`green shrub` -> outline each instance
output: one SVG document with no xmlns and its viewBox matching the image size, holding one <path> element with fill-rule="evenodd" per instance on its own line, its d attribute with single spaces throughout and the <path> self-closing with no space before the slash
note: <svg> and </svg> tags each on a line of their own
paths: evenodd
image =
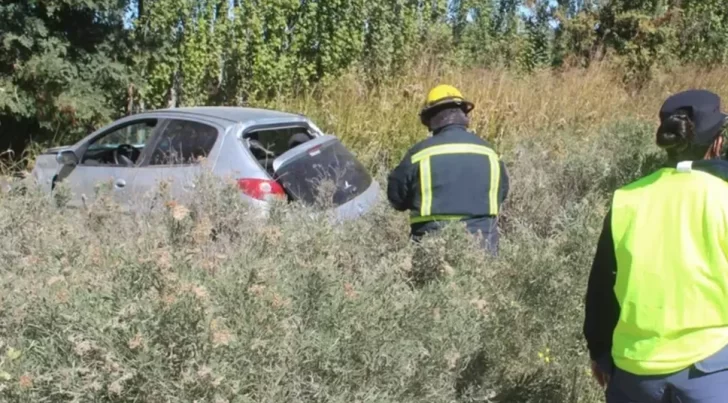
<svg viewBox="0 0 728 403">
<path fill-rule="evenodd" d="M 0 194 L 0 401 L 286 402 L 599 402 L 599 394 L 588 372 L 588 359 L 581 334 L 583 293 L 594 247 L 611 189 L 652 168 L 651 129 L 641 122 L 622 122 L 585 137 L 564 129 L 544 136 L 501 145 L 512 179 L 512 192 L 501 223 L 503 232 L 500 257 L 488 258 L 456 224 L 416 247 L 409 242 L 406 216 L 392 211 L 384 201 L 362 220 L 333 226 L 325 217 L 309 216 L 301 206 L 275 206 L 270 223 L 261 221 L 238 199 L 236 190 L 207 176 L 201 177 L 197 195 L 189 203 L 171 199 L 164 186 L 149 198 L 149 208 L 136 215 L 121 214 L 104 191 L 85 209 L 74 210 L 29 188 L 24 194 Z"/>
</svg>

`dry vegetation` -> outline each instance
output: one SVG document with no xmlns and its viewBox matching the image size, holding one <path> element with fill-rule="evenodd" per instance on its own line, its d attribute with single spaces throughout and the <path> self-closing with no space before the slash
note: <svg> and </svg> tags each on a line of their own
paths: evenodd
<svg viewBox="0 0 728 403">
<path fill-rule="evenodd" d="M 307 114 L 315 119 L 323 128 L 332 130 L 359 151 L 365 151 L 371 161 L 392 163 L 399 158 L 406 148 L 423 137 L 424 133 L 416 115 L 429 88 L 438 83 L 450 83 L 461 89 L 477 105 L 472 114 L 474 129 L 483 136 L 498 142 L 501 151 L 507 153 L 513 146 L 531 141 L 539 141 L 545 148 L 558 149 L 560 143 L 570 141 L 571 137 L 557 135 L 563 133 L 592 137 L 606 125 L 635 119 L 655 124 L 660 104 L 667 95 L 682 89 L 697 87 L 709 88 L 728 98 L 728 69 L 702 72 L 694 68 L 684 67 L 657 76 L 655 80 L 638 94 L 632 94 L 620 84 L 619 75 L 605 65 L 586 70 L 570 70 L 562 72 L 547 71 L 523 76 L 505 71 L 473 70 L 463 71 L 429 71 L 424 67 L 414 76 L 402 78 L 373 92 L 368 91 L 354 76 L 345 77 L 305 96 L 292 99 L 281 98 L 265 106 Z"/>
<path fill-rule="evenodd" d="M 363 220 L 339 226 L 305 216 L 297 206 L 276 206 L 271 222 L 259 223 L 241 204 L 234 189 L 201 176 L 198 197 L 189 205 L 178 204 L 160 187 L 153 209 L 134 217 L 120 214 L 106 196 L 84 211 L 64 208 L 64 189 L 53 199 L 34 193 L 0 192 L 0 401 L 216 402 L 598 402 L 599 393 L 588 374 L 588 361 L 581 335 L 582 299 L 595 242 L 611 190 L 653 168 L 660 158 L 652 146 L 657 107 L 669 92 L 698 85 L 728 95 L 725 71 L 697 74 L 692 69 L 664 76 L 639 95 L 629 96 L 606 69 L 522 77 L 486 71 L 444 73 L 442 80 L 457 84 L 478 105 L 472 120 L 478 132 L 495 140 L 509 167 L 513 188 L 502 222 L 503 240 L 500 257 L 487 259 L 456 226 L 416 248 L 408 242 L 406 218 L 382 204 Z M 403 80 L 373 94 L 346 77 L 305 98 L 281 99 L 271 106 L 306 113 L 343 138 L 382 176 L 408 145 L 425 135 L 415 116 L 421 97 L 435 79 Z"/>
</svg>

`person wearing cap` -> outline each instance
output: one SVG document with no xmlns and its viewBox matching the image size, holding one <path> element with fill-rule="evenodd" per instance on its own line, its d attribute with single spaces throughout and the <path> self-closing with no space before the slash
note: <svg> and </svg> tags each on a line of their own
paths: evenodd
<svg viewBox="0 0 728 403">
<path fill-rule="evenodd" d="M 469 131 L 469 114 L 474 107 L 456 88 L 448 85 L 438 85 L 429 92 L 425 105 L 420 113 L 420 121 L 431 131 L 431 136 L 413 146 L 389 176 L 387 193 L 390 204 L 398 211 L 410 211 L 411 237 L 416 241 L 429 232 L 438 231 L 446 222 L 463 221 L 469 232 L 479 235 L 482 246 L 493 253 L 497 252 L 498 246 L 497 219 L 501 206 L 507 196 L 509 181 L 505 166 L 490 144 Z"/>
<path fill-rule="evenodd" d="M 690 90 L 675 94 L 665 101 L 659 113 L 660 125 L 656 133 L 656 144 L 666 151 L 668 163 L 657 171 L 617 190 L 613 196 L 598 243 L 588 282 L 585 304 L 584 334 L 592 363 L 592 373 L 605 389 L 607 403 L 652 402 L 715 403 L 728 401 L 728 163 L 726 159 L 726 115 L 721 112 L 720 97 L 706 90 Z"/>
</svg>

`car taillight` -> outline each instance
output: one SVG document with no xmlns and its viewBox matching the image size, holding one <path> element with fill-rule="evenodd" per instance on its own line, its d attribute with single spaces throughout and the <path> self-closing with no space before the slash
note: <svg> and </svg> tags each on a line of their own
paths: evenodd
<svg viewBox="0 0 728 403">
<path fill-rule="evenodd" d="M 260 179 L 254 178 L 244 178 L 237 181 L 239 187 L 242 191 L 245 194 L 259 200 L 265 200 L 269 198 L 275 198 L 286 199 L 286 193 L 279 183 L 273 180 Z"/>
</svg>

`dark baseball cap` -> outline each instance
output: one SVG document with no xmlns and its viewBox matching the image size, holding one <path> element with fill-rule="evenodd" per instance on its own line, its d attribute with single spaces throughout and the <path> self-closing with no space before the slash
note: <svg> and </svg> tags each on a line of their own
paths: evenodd
<svg viewBox="0 0 728 403">
<path fill-rule="evenodd" d="M 681 109 L 686 111 L 695 125 L 695 137 L 692 142 L 699 145 L 709 145 L 715 138 L 719 130 L 728 116 L 721 111 L 721 101 L 718 95 L 710 91 L 693 89 L 677 93 L 669 97 L 663 104 L 659 113 L 660 120 L 663 121 L 672 114 Z"/>
</svg>

